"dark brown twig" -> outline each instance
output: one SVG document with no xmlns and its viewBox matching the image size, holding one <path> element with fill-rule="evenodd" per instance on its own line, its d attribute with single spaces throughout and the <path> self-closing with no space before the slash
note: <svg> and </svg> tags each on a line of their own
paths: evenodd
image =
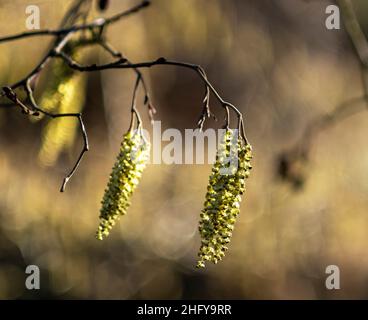
<svg viewBox="0 0 368 320">
<path fill-rule="evenodd" d="M 68 34 L 71 32 L 75 32 L 85 30 L 91 30 L 95 28 L 99 28 L 100 29 L 121 19 L 125 17 L 133 14 L 150 5 L 150 1 L 145 0 L 136 6 L 128 10 L 106 19 L 100 18 L 95 20 L 91 23 L 88 24 L 76 25 L 69 28 L 63 28 L 55 30 L 48 30 L 50 29 L 33 31 L 24 32 L 17 34 L 0 38 L 0 42 L 7 42 L 26 38 L 30 37 L 41 36 L 60 36 Z"/>
<path fill-rule="evenodd" d="M 152 104 L 146 83 L 140 69 L 145 68 L 150 68 L 154 66 L 165 65 L 187 68 L 196 72 L 205 85 L 205 92 L 202 110 L 200 118 L 198 122 L 198 127 L 202 130 L 205 120 L 211 116 L 214 116 L 210 109 L 209 102 L 210 94 L 214 95 L 226 112 L 225 122 L 225 127 L 229 129 L 230 114 L 230 110 L 234 112 L 238 118 L 238 128 L 245 143 L 248 143 L 245 133 L 242 113 L 233 105 L 223 99 L 208 79 L 207 75 L 202 67 L 198 65 L 189 63 L 169 60 L 161 58 L 146 62 L 134 63 L 124 57 L 122 53 L 115 50 L 106 40 L 103 35 L 104 31 L 107 26 L 116 22 L 123 18 L 139 11 L 149 5 L 150 1 L 142 1 L 140 4 L 126 11 L 117 14 L 106 19 L 97 19 L 90 23 L 86 23 L 69 27 L 63 27 L 57 30 L 42 30 L 22 33 L 6 37 L 0 38 L 0 43 L 3 42 L 37 36 L 53 36 L 58 38 L 52 47 L 42 59 L 39 63 L 27 76 L 10 86 L 4 87 L 0 95 L 6 97 L 15 105 L 19 106 L 24 113 L 35 116 L 41 113 L 52 119 L 63 117 L 73 117 L 78 119 L 81 133 L 83 137 L 84 145 L 77 160 L 68 175 L 64 178 L 61 190 L 63 192 L 68 182 L 78 168 L 85 153 L 89 150 L 88 137 L 81 113 L 71 113 L 57 114 L 46 111 L 36 103 L 33 93 L 33 80 L 37 78 L 40 73 L 52 59 L 57 58 L 61 59 L 72 69 L 81 72 L 91 72 L 112 69 L 133 69 L 136 74 L 136 81 L 134 86 L 131 109 L 132 117 L 131 127 L 134 121 L 134 115 L 138 123 L 138 127 L 141 127 L 142 120 L 136 107 L 137 101 L 137 94 L 140 83 L 144 91 L 144 104 L 148 106 L 148 110 L 151 121 L 153 121 L 153 115 L 156 111 Z M 84 45 L 95 44 L 99 45 L 111 55 L 115 60 L 108 63 L 99 65 L 95 64 L 87 65 L 83 65 L 73 59 L 64 49 L 73 37 L 80 32 L 89 32 L 92 38 L 84 37 L 80 40 L 79 45 Z M 67 15 L 63 20 L 62 26 L 67 25 L 67 21 L 75 21 L 79 16 L 78 10 L 82 4 L 88 2 L 88 0 L 78 0 L 73 8 L 68 11 Z M 15 90 L 22 87 L 26 92 L 30 105 L 29 107 L 17 98 Z"/>
<path fill-rule="evenodd" d="M 201 79 L 224 108 L 228 108 L 235 112 L 238 118 L 238 125 L 241 130 L 241 134 L 245 142 L 248 143 L 243 129 L 243 117 L 241 112 L 232 104 L 224 100 L 210 82 L 207 77 L 202 68 L 198 65 L 184 62 L 168 60 L 162 57 L 155 60 L 145 62 L 135 63 L 128 63 L 118 61 L 111 63 L 99 65 L 94 64 L 90 65 L 82 65 L 77 62 L 70 57 L 68 57 L 64 54 L 60 53 L 55 56 L 63 58 L 66 63 L 72 68 L 81 72 L 85 72 L 100 71 L 110 69 L 119 69 L 150 68 L 154 66 L 163 65 L 174 66 L 181 67 L 193 70 L 198 74 Z"/>
</svg>

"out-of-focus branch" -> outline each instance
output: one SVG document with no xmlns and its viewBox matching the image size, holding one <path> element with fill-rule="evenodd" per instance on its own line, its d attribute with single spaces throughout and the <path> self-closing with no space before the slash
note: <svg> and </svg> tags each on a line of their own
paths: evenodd
<svg viewBox="0 0 368 320">
<path fill-rule="evenodd" d="M 344 22 L 345 27 L 348 34 L 354 47 L 360 62 L 361 66 L 361 76 L 363 89 L 366 95 L 368 95 L 368 43 L 367 39 L 362 30 L 355 12 L 352 4 L 350 0 L 336 0 L 340 8 Z"/>
<path fill-rule="evenodd" d="M 368 66 L 368 43 L 359 23 L 355 12 L 352 4 L 350 0 L 336 0 L 337 3 L 341 11 L 342 16 L 346 30 L 352 42 L 361 63 L 366 67 Z"/>
<path fill-rule="evenodd" d="M 351 0 L 336 0 L 337 5 L 339 6 L 345 27 L 356 53 L 360 64 L 363 93 L 362 95 L 345 101 L 339 105 L 330 113 L 322 116 L 311 121 L 306 127 L 301 137 L 292 148 L 283 152 L 278 158 L 278 175 L 283 179 L 290 182 L 296 187 L 301 186 L 304 180 L 301 163 L 308 161 L 309 155 L 314 139 L 320 132 L 329 128 L 333 125 L 361 111 L 367 111 L 368 101 L 368 42 L 362 30 L 354 10 Z"/>
</svg>

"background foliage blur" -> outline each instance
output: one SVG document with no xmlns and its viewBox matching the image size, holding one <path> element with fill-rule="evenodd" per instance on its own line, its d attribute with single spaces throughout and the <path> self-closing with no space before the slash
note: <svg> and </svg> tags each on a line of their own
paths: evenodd
<svg viewBox="0 0 368 320">
<path fill-rule="evenodd" d="M 368 132 L 368 115 L 363 112 L 349 118 L 318 135 L 314 142 L 304 187 L 297 192 L 276 177 L 276 161 L 278 154 L 297 141 L 308 121 L 329 112 L 342 101 L 362 94 L 359 65 L 344 29 L 328 31 L 325 27 L 327 1 L 153 0 L 150 8 L 111 26 L 108 32 L 110 41 L 134 62 L 164 57 L 201 64 L 224 97 L 234 103 L 245 113 L 247 133 L 254 148 L 254 167 L 228 254 L 220 264 L 199 271 L 194 268 L 200 242 L 197 227 L 210 171 L 210 165 L 151 165 L 146 169 L 128 214 L 122 218 L 107 240 L 100 242 L 94 238 L 102 195 L 123 134 L 129 126 L 129 109 L 135 74 L 130 70 L 113 70 L 88 75 L 84 114 L 92 148 L 64 195 L 58 192 L 64 173 L 73 164 L 82 144 L 81 138 L 52 166 L 41 165 L 37 160 L 46 119 L 32 123 L 16 109 L 0 110 L 0 298 L 143 298 L 147 299 L 180 298 L 368 298 L 368 256 L 366 252 L 368 241 L 368 149 L 366 143 Z M 185 69 L 163 66 L 145 71 L 163 128 L 194 128 L 200 111 L 203 87 L 196 75 Z M 33 38 L 0 44 L 0 85 L 7 85 L 21 78 L 39 61 L 53 39 Z M 1 37 L 25 30 L 25 7 L 30 4 L 40 5 L 42 28 L 56 28 L 71 1 L 51 0 L 11 1 L 1 0 L 0 5 Z M 27 291 L 24 286 L 25 266 L 36 263 L 41 269 L 41 291 Z M 339 265 L 341 273 L 341 290 L 329 291 L 325 288 L 325 267 L 331 264 Z M 137 2 L 112 0 L 106 15 L 111 15 Z M 364 28 L 368 28 L 366 0 L 354 1 Z M 88 59 L 105 63 L 109 57 L 96 47 Z M 212 99 L 213 110 L 222 118 L 221 110 Z M 219 126 L 210 120 L 206 125 Z M 141 109 L 148 128 L 146 113 Z M 42 95 L 42 85 L 38 90 L 38 96 Z"/>
</svg>

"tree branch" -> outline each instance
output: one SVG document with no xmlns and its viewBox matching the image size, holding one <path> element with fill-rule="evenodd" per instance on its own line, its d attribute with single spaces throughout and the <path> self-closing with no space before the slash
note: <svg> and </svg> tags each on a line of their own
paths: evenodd
<svg viewBox="0 0 368 320">
<path fill-rule="evenodd" d="M 0 37 L 0 42 L 7 42 L 26 38 L 30 37 L 41 36 L 61 36 L 67 34 L 71 32 L 75 32 L 85 30 L 91 30 L 95 28 L 99 28 L 101 29 L 108 25 L 118 21 L 125 17 L 133 14 L 150 5 L 150 1 L 146 0 L 136 6 L 128 10 L 106 19 L 100 18 L 95 20 L 91 23 L 88 24 L 76 25 L 69 28 L 63 28 L 55 30 L 50 30 L 48 29 L 44 30 L 30 31 L 4 37 Z"/>
<path fill-rule="evenodd" d="M 52 119 L 63 117 L 72 117 L 77 118 L 84 143 L 83 147 L 76 162 L 71 170 L 64 179 L 60 192 L 64 191 L 69 180 L 74 175 L 80 164 L 85 153 L 89 150 L 88 137 L 81 113 L 65 113 L 59 114 L 48 112 L 36 103 L 33 93 L 33 81 L 52 59 L 57 58 L 61 59 L 72 69 L 81 72 L 92 72 L 113 69 L 132 69 L 137 74 L 133 92 L 131 111 L 132 116 L 131 129 L 134 124 L 134 116 L 141 128 L 142 120 L 136 107 L 137 101 L 137 92 L 140 84 L 144 91 L 144 104 L 148 106 L 150 120 L 153 121 L 153 115 L 156 111 L 151 101 L 147 86 L 140 69 L 163 65 L 180 67 L 192 70 L 200 77 L 205 87 L 205 94 L 203 100 L 202 112 L 197 124 L 201 131 L 206 119 L 213 115 L 209 105 L 210 94 L 214 95 L 226 112 L 225 121 L 225 127 L 229 129 L 230 110 L 236 114 L 238 119 L 238 128 L 244 143 L 248 143 L 245 133 L 243 116 L 239 109 L 232 104 L 224 100 L 208 79 L 207 75 L 201 66 L 190 63 L 169 60 L 162 58 L 144 62 L 133 63 L 112 47 L 102 35 L 106 27 L 148 6 L 150 1 L 142 1 L 141 3 L 126 11 L 117 14 L 106 19 L 100 18 L 92 22 L 54 30 L 42 30 L 22 33 L 0 38 L 0 43 L 37 36 L 53 36 L 58 39 L 38 64 L 27 76 L 10 86 L 3 87 L 0 96 L 5 96 L 15 105 L 19 106 L 24 113 L 35 116 L 41 113 Z M 116 60 L 105 64 L 82 65 L 65 52 L 65 48 L 72 38 L 81 31 L 90 31 L 91 38 L 82 37 L 78 45 L 96 44 L 100 46 Z M 62 27 L 69 21 L 75 21 L 80 7 L 86 0 L 78 0 L 63 19 Z M 30 106 L 19 100 L 14 90 L 18 88 L 22 88 L 26 91 Z"/>
<path fill-rule="evenodd" d="M 368 42 L 363 32 L 359 23 L 352 4 L 350 0 L 336 0 L 337 5 L 339 6 L 347 33 L 355 50 L 360 66 L 363 91 L 362 95 L 345 101 L 339 105 L 330 113 L 319 117 L 313 120 L 306 126 L 300 139 L 295 143 L 293 147 L 281 154 L 278 159 L 278 174 L 284 179 L 293 182 L 300 182 L 302 178 L 299 173 L 292 170 L 296 162 L 308 160 L 312 144 L 318 133 L 329 128 L 333 125 L 361 111 L 367 111 L 368 105 Z"/>
</svg>

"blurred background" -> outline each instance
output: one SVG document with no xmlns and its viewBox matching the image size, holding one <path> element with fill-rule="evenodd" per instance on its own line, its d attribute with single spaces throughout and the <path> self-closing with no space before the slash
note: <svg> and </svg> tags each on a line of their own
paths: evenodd
<svg viewBox="0 0 368 320">
<path fill-rule="evenodd" d="M 198 230 L 199 214 L 202 208 L 211 165 L 149 165 L 134 195 L 131 208 L 115 227 L 108 238 L 101 242 L 94 239 L 102 196 L 123 135 L 129 127 L 131 97 L 135 78 L 133 70 L 112 70 L 87 74 L 84 80 L 83 110 L 91 148 L 64 194 L 58 192 L 65 174 L 72 166 L 82 146 L 82 139 L 78 131 L 70 144 L 66 143 L 56 159 L 40 156 L 49 119 L 31 120 L 16 108 L 0 108 L 0 298 L 107 299 L 178 299 L 182 298 L 229 299 L 299 299 L 368 298 L 368 196 L 368 114 L 362 111 L 337 123 L 314 137 L 308 163 L 303 164 L 304 185 L 297 189 L 278 177 L 278 160 L 281 153 L 295 145 L 309 123 L 330 112 L 343 101 L 363 94 L 360 65 L 345 30 L 327 30 L 325 25 L 327 1 L 281 0 L 277 1 L 205 0 L 152 0 L 152 6 L 109 27 L 107 32 L 108 40 L 134 62 L 150 60 L 162 57 L 201 64 L 223 97 L 238 106 L 245 115 L 247 135 L 254 149 L 253 169 L 229 249 L 223 261 L 216 266 L 209 263 L 205 270 L 195 269 L 200 240 Z M 162 121 L 162 128 L 194 128 L 201 110 L 203 86 L 196 74 L 185 69 L 168 66 L 159 66 L 144 71 L 157 112 L 155 119 Z M 22 78 L 35 66 L 52 43 L 52 38 L 38 37 L 0 44 L 0 85 L 9 85 Z M 42 28 L 57 28 L 72 1 L 50 0 L 0 0 L 1 37 L 25 30 L 26 7 L 31 4 L 40 6 Z M 26 265 L 38 265 L 41 270 L 41 290 L 27 291 L 24 286 Z M 99 13 L 94 2 L 91 16 L 109 16 L 134 5 L 139 1 L 111 0 L 107 11 Z M 339 266 L 341 275 L 341 290 L 326 290 L 326 267 L 332 264 Z M 104 63 L 112 59 L 96 46 L 88 50 L 84 61 Z M 362 0 L 354 2 L 363 27 L 368 31 L 368 4 Z M 40 101 L 52 76 L 49 68 L 43 72 L 35 97 Z M 224 113 L 212 97 L 212 110 L 222 119 Z M 139 106 L 146 128 L 151 128 L 142 102 Z M 206 127 L 220 127 L 222 123 L 209 120 Z"/>
</svg>

